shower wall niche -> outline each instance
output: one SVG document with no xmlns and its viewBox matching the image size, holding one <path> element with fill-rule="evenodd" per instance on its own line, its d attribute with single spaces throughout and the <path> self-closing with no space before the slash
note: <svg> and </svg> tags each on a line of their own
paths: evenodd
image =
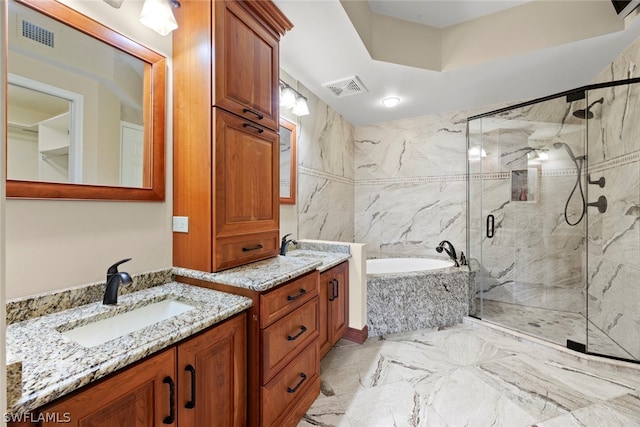
<svg viewBox="0 0 640 427">
<path fill-rule="evenodd" d="M 639 134 L 640 78 L 586 87 L 473 117 L 468 120 L 468 251 L 478 268 L 476 275 L 477 293 L 475 316 L 572 348 L 624 359 L 640 360 L 640 149 Z M 593 203 L 606 197 L 607 209 L 603 212 Z"/>
</svg>

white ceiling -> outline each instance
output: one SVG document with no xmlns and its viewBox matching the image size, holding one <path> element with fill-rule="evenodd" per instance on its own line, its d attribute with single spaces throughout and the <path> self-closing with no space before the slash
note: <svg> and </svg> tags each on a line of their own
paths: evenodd
<svg viewBox="0 0 640 427">
<path fill-rule="evenodd" d="M 373 60 L 338 0 L 273 0 L 294 25 L 293 30 L 286 34 L 281 41 L 280 61 L 282 69 L 305 86 L 354 125 L 363 125 L 442 112 L 478 108 L 485 112 L 500 104 L 529 100 L 589 84 L 614 59 L 634 40 L 640 36 L 640 19 L 635 19 L 626 30 L 571 43 L 494 60 L 449 71 L 439 72 Z M 504 7 L 514 7 L 516 2 L 490 1 L 449 0 L 445 1 L 382 1 L 370 2 L 371 6 L 399 18 L 427 19 L 423 23 L 437 27 L 444 27 L 495 12 Z M 323 84 L 347 78 L 358 75 L 370 92 L 338 99 Z M 393 109 L 385 108 L 380 102 L 386 96 L 400 96 L 401 104 Z"/>
<path fill-rule="evenodd" d="M 371 10 L 377 13 L 427 25 L 438 28 L 443 28 L 474 19 L 528 2 L 533 0 L 507 0 L 493 1 L 477 0 L 473 1 L 439 0 L 422 1 L 410 0 L 368 0 Z"/>
</svg>

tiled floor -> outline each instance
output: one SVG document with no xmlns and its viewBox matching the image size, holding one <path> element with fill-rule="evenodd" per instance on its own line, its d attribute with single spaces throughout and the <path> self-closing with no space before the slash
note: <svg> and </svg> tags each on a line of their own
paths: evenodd
<svg viewBox="0 0 640 427">
<path fill-rule="evenodd" d="M 479 317 L 501 325 L 507 325 L 516 330 L 554 342 L 560 345 L 566 345 L 567 338 L 579 343 L 588 344 L 588 352 L 593 353 L 604 354 L 625 359 L 633 360 L 634 356 L 627 351 L 585 318 L 582 314 L 573 313 L 557 310 L 552 310 L 494 301 L 487 300 L 475 303 L 477 308 L 482 309 L 482 314 L 478 313 Z"/>
<path fill-rule="evenodd" d="M 322 360 L 322 393 L 298 427 L 315 426 L 367 427 L 422 426 L 509 426 L 571 427 L 576 426 L 618 427 L 640 426 L 640 366 L 624 363 L 605 363 L 591 357 L 579 358 L 569 351 L 540 344 L 534 340 L 513 335 L 472 319 L 466 319 L 464 324 L 440 330 L 424 330 L 372 339 L 360 346 L 342 341 Z"/>
</svg>

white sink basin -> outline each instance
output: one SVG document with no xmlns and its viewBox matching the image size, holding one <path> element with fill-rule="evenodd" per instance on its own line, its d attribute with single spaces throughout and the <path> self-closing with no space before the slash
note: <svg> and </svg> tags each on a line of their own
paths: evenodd
<svg viewBox="0 0 640 427">
<path fill-rule="evenodd" d="M 151 304 L 101 320 L 81 326 L 75 328 L 61 333 L 72 340 L 84 347 L 92 347 L 96 346 L 138 330 L 189 311 L 196 307 L 174 300 L 165 300 Z"/>
</svg>

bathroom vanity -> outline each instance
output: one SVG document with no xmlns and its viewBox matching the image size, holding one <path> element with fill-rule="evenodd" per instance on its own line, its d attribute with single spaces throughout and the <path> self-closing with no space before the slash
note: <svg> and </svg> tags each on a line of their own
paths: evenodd
<svg viewBox="0 0 640 427">
<path fill-rule="evenodd" d="M 245 377 L 246 355 L 245 331 L 247 314 L 242 313 L 197 335 L 145 359 L 138 363 L 50 405 L 46 405 L 38 410 L 43 420 L 39 426 L 54 426 L 67 417 L 71 426 L 90 425 L 110 425 L 131 426 L 138 425 L 229 426 L 243 426 L 246 418 L 246 381 Z"/>
<path fill-rule="evenodd" d="M 10 419 L 20 421 L 10 425 L 51 425 L 64 421 L 74 425 L 90 422 L 96 425 L 244 425 L 246 414 L 246 310 L 252 303 L 247 298 L 174 282 L 170 282 L 121 296 L 117 306 L 108 306 L 95 302 L 9 324 L 7 331 L 7 349 L 22 362 L 21 383 L 9 385 L 18 392 L 8 406 Z M 113 324 L 114 328 L 124 330 L 116 340 L 106 336 L 113 331 L 105 331 L 105 339 L 87 344 L 82 337 L 71 333 L 103 322 L 123 318 L 162 302 L 177 302 L 187 308 L 184 312 L 163 314 L 166 318 L 130 332 L 125 331 L 127 323 L 141 321 L 129 318 L 121 325 Z M 64 294 L 53 296 L 63 302 L 74 297 Z M 210 423 L 211 410 L 216 413 L 217 424 Z M 38 304 L 29 300 L 25 306 Z M 52 307 L 52 300 L 42 305 Z"/>
<path fill-rule="evenodd" d="M 135 276 L 133 284 L 121 286 L 117 305 L 102 305 L 103 283 L 10 302 L 8 311 L 7 347 L 14 358 L 22 362 L 21 381 L 10 388 L 15 399 L 9 403 L 9 414 L 29 423 L 9 425 L 42 425 L 71 417 L 71 426 L 81 421 L 111 422 L 115 425 L 153 425 L 295 426 L 319 395 L 320 336 L 334 342 L 346 325 L 346 311 L 341 311 L 346 297 L 346 264 L 349 254 L 312 251 L 292 251 L 292 256 L 279 256 L 216 273 L 176 268 L 152 281 Z M 73 335 L 80 329 L 113 320 L 163 302 L 187 306 L 186 310 L 139 328 L 109 336 L 111 327 L 100 326 L 92 333 L 101 337 L 93 344 L 80 344 L 84 338 Z"/>
<path fill-rule="evenodd" d="M 291 250 L 288 256 L 280 256 L 217 273 L 206 273 L 180 268 L 173 268 L 178 281 L 247 297 L 254 301 L 248 312 L 247 344 L 248 348 L 248 419 L 247 426 L 274 427 L 296 426 L 320 393 L 320 359 L 342 335 L 347 328 L 348 316 L 348 253 L 327 252 L 306 250 Z M 235 272 L 242 272 L 242 282 L 232 278 Z"/>
</svg>

